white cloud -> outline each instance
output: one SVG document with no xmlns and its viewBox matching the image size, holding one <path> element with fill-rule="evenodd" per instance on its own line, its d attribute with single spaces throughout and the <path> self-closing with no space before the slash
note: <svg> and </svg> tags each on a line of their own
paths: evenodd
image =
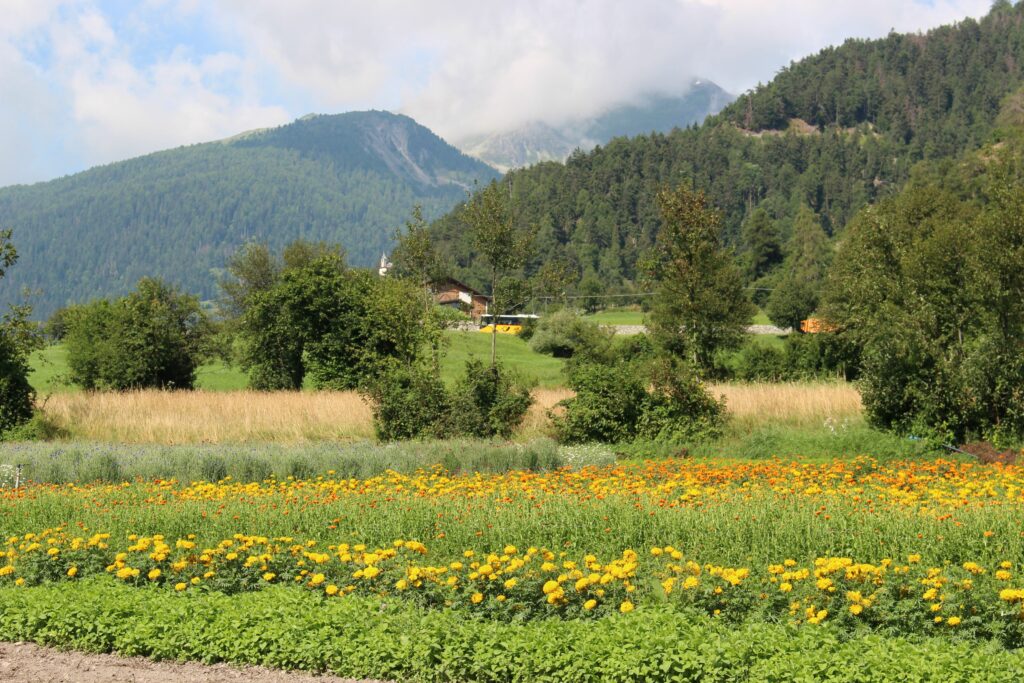
<svg viewBox="0 0 1024 683">
<path fill-rule="evenodd" d="M 986 12 L 991 0 L 935 0 L 928 4 L 887 0 L 634 0 L 567 0 L 559 3 L 539 0 L 505 3 L 435 0 L 428 2 L 337 3 L 330 0 L 281 3 L 277 0 L 224 0 L 215 14 L 216 20 L 241 35 L 252 59 L 259 59 L 288 82 L 303 87 L 320 106 L 329 110 L 371 106 L 399 107 L 451 139 L 538 119 L 551 121 L 594 111 L 653 89 L 680 90 L 695 76 L 707 77 L 738 93 L 770 78 L 788 62 L 850 37 L 879 37 L 891 30 L 920 30 Z M 414 55 L 427 56 L 426 69 L 416 69 Z"/>
<path fill-rule="evenodd" d="M 0 35 L 0 88 L 5 94 L 0 106 L 0 145 L 6 153 L 0 159 L 0 185 L 37 180 L 165 148 L 226 137 L 251 128 L 278 125 L 294 118 L 284 105 L 264 104 L 252 87 L 254 65 L 227 51 L 197 56 L 180 46 L 146 64 L 139 64 L 101 11 L 89 3 L 71 2 L 34 3 L 15 0 L 18 32 L 11 29 Z"/>
<path fill-rule="evenodd" d="M 279 124 L 314 108 L 327 113 L 367 107 L 404 111 L 451 140 L 540 120 L 552 122 L 589 113 L 652 90 L 682 90 L 694 76 L 707 77 L 736 93 L 768 80 L 787 63 L 849 37 L 880 37 L 890 30 L 915 31 L 987 12 L 991 0 L 774 0 L 525 0 L 499 3 L 464 0 L 380 0 L 369 4 L 331 0 L 220 0 L 146 0 L 129 10 L 107 9 L 103 0 L 0 0 L 0 150 L 0 184 L 36 179 L 163 148 L 228 136 L 246 129 Z"/>
</svg>

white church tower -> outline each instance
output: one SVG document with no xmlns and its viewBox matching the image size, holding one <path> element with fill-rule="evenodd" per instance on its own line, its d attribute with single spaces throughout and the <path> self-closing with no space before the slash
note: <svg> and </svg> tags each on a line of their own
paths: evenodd
<svg viewBox="0 0 1024 683">
<path fill-rule="evenodd" d="M 392 266 L 392 264 L 387 255 L 385 251 L 381 257 L 379 266 L 378 271 L 380 277 L 385 277 Z"/>
</svg>

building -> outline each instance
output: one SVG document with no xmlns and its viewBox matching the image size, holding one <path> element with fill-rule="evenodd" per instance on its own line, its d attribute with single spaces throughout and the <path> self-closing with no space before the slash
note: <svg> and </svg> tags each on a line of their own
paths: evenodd
<svg viewBox="0 0 1024 683">
<path fill-rule="evenodd" d="M 431 289 L 434 295 L 435 301 L 438 305 L 447 306 L 466 312 L 475 320 L 479 320 L 481 316 L 487 312 L 489 298 L 465 284 L 452 278 L 446 278 L 432 284 Z"/>
<path fill-rule="evenodd" d="M 392 264 L 387 255 L 385 251 L 382 255 L 379 266 L 378 271 L 380 277 L 385 277 L 391 268 Z"/>
</svg>

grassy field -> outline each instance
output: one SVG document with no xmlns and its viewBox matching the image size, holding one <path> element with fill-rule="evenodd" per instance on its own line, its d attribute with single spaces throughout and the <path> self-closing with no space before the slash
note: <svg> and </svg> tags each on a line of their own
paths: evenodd
<svg viewBox="0 0 1024 683">
<path fill-rule="evenodd" d="M 626 308 L 618 308 L 608 309 L 584 316 L 587 320 L 604 325 L 644 325 L 644 312 L 637 307 L 628 307 Z"/>
<path fill-rule="evenodd" d="M 565 383 L 561 373 L 563 361 L 545 355 L 534 353 L 524 341 L 513 335 L 498 335 L 498 354 L 503 363 L 518 370 L 525 379 L 543 388 L 559 387 Z M 31 360 L 30 381 L 41 397 L 52 394 L 78 391 L 62 381 L 68 372 L 65 348 L 60 345 L 52 345 L 34 354 Z M 454 382 L 462 373 L 466 359 L 473 357 L 486 361 L 490 359 L 490 336 L 477 332 L 450 331 L 446 335 L 447 353 L 442 362 L 442 376 L 448 382 Z M 196 388 L 208 391 L 233 391 L 246 389 L 247 377 L 240 368 L 228 366 L 218 360 L 201 366 L 197 371 Z"/>
</svg>

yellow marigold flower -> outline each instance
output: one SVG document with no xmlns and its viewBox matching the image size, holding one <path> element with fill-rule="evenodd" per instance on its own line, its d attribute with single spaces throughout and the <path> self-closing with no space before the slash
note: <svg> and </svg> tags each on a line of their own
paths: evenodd
<svg viewBox="0 0 1024 683">
<path fill-rule="evenodd" d="M 72 578 L 76 576 L 78 572 L 78 568 L 75 566 L 71 566 L 67 571 L 67 576 Z"/>
<path fill-rule="evenodd" d="M 854 604 L 849 607 L 850 614 L 857 615 L 861 614 L 863 610 L 863 606 L 860 604 Z"/>
<path fill-rule="evenodd" d="M 560 586 L 558 582 L 553 580 L 547 580 L 541 589 L 546 596 L 558 590 Z"/>
<path fill-rule="evenodd" d="M 457 562 L 452 562 L 449 566 L 452 570 L 457 571 L 463 569 L 463 563 L 456 561 Z"/>
<path fill-rule="evenodd" d="M 478 592 L 474 592 L 471 597 L 471 602 L 474 604 L 478 604 L 482 602 L 484 598 L 483 594 Z"/>
<path fill-rule="evenodd" d="M 363 569 L 363 574 L 364 578 L 368 579 L 372 579 L 379 575 L 381 570 L 375 566 L 370 566 Z"/>
<path fill-rule="evenodd" d="M 12 565 L 6 565 L 0 568 L 0 576 L 6 576 L 14 573 L 15 569 Z"/>
<path fill-rule="evenodd" d="M 631 601 L 627 600 L 622 602 L 619 608 L 621 613 L 627 613 L 632 612 L 635 608 L 634 604 Z"/>
<path fill-rule="evenodd" d="M 913 564 L 921 562 L 921 554 L 912 554 L 908 556 L 908 563 Z"/>
<path fill-rule="evenodd" d="M 193 577 L 189 582 L 193 585 L 198 585 L 201 583 L 201 579 L 198 577 Z"/>
<path fill-rule="evenodd" d="M 503 584 L 506 590 L 510 590 L 517 585 L 517 579 L 513 578 L 506 580 Z"/>
<path fill-rule="evenodd" d="M 589 611 L 595 608 L 597 604 L 597 601 L 593 599 L 588 599 L 583 605 L 583 609 Z"/>
<path fill-rule="evenodd" d="M 480 575 L 485 577 L 490 575 L 494 573 L 493 567 L 489 564 L 483 564 L 477 571 Z"/>
<path fill-rule="evenodd" d="M 942 603 L 934 603 L 930 605 L 930 611 L 935 612 L 941 611 L 942 607 Z"/>
<path fill-rule="evenodd" d="M 1005 570 L 999 570 L 995 572 L 995 576 L 998 580 L 1005 581 L 1009 580 L 1012 576 L 1010 572 Z"/>
<path fill-rule="evenodd" d="M 958 616 L 950 616 L 945 622 L 950 626 L 955 627 L 961 623 L 961 618 Z"/>
<path fill-rule="evenodd" d="M 1013 565 L 1012 566 L 1012 562 L 1008 561 L 1003 561 L 998 565 L 1002 569 L 1011 569 Z"/>
<path fill-rule="evenodd" d="M 697 577 L 693 576 L 688 576 L 683 582 L 683 588 L 688 590 L 697 587 L 701 581 Z"/>
<path fill-rule="evenodd" d="M 503 602 L 507 599 L 505 595 L 498 595 L 495 599 L 499 602 Z"/>
<path fill-rule="evenodd" d="M 336 595 L 339 591 L 339 587 L 333 584 L 329 584 L 325 589 L 325 593 L 330 596 Z"/>
<path fill-rule="evenodd" d="M 935 588 L 929 588 L 922 596 L 923 600 L 928 601 L 934 600 L 938 594 L 938 590 Z"/>
<path fill-rule="evenodd" d="M 188 585 L 184 582 L 179 582 L 175 584 L 175 590 L 179 592 L 186 590 L 187 586 Z"/>
<path fill-rule="evenodd" d="M 269 582 L 273 581 L 276 577 L 276 574 L 272 572 L 265 572 L 266 573 L 262 574 L 262 580 Z"/>
<path fill-rule="evenodd" d="M 469 558 L 473 557 L 475 553 L 474 552 L 473 550 L 467 550 L 465 551 L 464 551 L 463 555 L 465 558 Z"/>
<path fill-rule="evenodd" d="M 58 555 L 60 551 L 57 547 L 52 547 L 47 550 L 47 554 L 52 557 Z"/>
<path fill-rule="evenodd" d="M 15 585 L 19 586 L 20 587 L 25 585 L 25 579 L 20 577 L 15 580 Z"/>
<path fill-rule="evenodd" d="M 516 547 L 512 545 L 506 545 L 503 550 L 503 553 L 507 555 L 515 555 L 518 551 Z"/>
<path fill-rule="evenodd" d="M 942 623 L 942 622 L 944 618 L 941 616 L 936 616 L 933 621 L 936 623 Z"/>
<path fill-rule="evenodd" d="M 652 547 L 650 550 L 650 554 L 655 557 L 662 556 L 663 552 L 662 548 L 656 547 Z"/>
<path fill-rule="evenodd" d="M 406 590 L 408 587 L 408 581 L 405 579 L 399 579 L 395 584 L 395 588 L 398 590 Z"/>
<path fill-rule="evenodd" d="M 157 579 L 163 574 L 159 568 L 154 568 L 147 573 L 147 578 L 152 581 Z"/>
</svg>

